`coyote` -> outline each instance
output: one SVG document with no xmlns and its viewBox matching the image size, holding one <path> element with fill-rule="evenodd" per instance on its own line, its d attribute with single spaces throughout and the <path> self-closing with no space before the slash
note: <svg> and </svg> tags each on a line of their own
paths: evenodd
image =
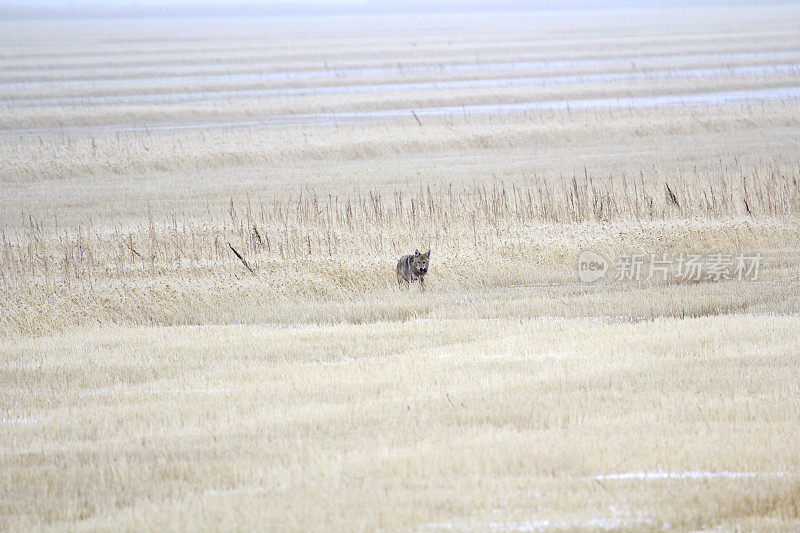
<svg viewBox="0 0 800 533">
<path fill-rule="evenodd" d="M 421 289 L 425 291 L 424 281 L 424 277 L 428 269 L 430 254 L 430 249 L 425 253 L 420 253 L 419 250 L 415 250 L 415 253 L 403 256 L 398 260 L 396 270 L 398 285 L 402 287 L 405 282 L 405 287 L 410 287 L 410 283 L 414 280 L 418 279 L 420 281 Z"/>
</svg>

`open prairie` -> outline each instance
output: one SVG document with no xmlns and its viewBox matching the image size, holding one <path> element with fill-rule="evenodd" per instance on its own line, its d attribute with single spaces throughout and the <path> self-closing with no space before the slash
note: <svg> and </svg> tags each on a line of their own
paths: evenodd
<svg viewBox="0 0 800 533">
<path fill-rule="evenodd" d="M 0 528 L 10 530 L 348 530 L 479 531 L 720 529 L 798 530 L 800 519 L 800 9 L 784 7 L 294 18 L 230 18 L 0 20 Z M 416 250 L 432 250 L 426 290 L 397 288 L 396 259 Z"/>
</svg>

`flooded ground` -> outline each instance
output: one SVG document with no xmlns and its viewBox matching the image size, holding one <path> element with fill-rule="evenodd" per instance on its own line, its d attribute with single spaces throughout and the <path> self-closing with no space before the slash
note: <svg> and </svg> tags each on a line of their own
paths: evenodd
<svg viewBox="0 0 800 533">
<path fill-rule="evenodd" d="M 250 81 L 301 80 L 319 78 L 336 79 L 360 76 L 380 76 L 407 73 L 474 73 L 487 71 L 561 69 L 583 69 L 600 66 L 610 68 L 635 68 L 644 63 L 661 63 L 694 60 L 710 60 L 719 65 L 735 60 L 748 60 L 755 61 L 796 59 L 800 52 L 799 48 L 745 52 L 668 54 L 656 55 L 624 55 L 609 57 L 495 62 L 479 63 L 398 64 L 394 66 L 371 68 L 332 68 L 297 70 L 252 72 L 214 74 L 204 73 L 180 75 L 150 75 L 128 76 L 119 73 L 119 67 L 106 67 L 92 70 L 109 72 L 104 76 L 89 76 L 71 67 L 42 69 L 22 70 L 17 73 L 10 69 L 0 76 L 0 89 L 13 87 L 24 88 L 36 88 L 54 85 L 96 84 L 96 83 L 125 85 L 156 82 L 185 83 L 208 81 Z"/>
<path fill-rule="evenodd" d="M 596 74 L 552 75 L 517 77 L 401 83 L 386 83 L 343 85 L 315 85 L 303 87 L 207 91 L 188 91 L 117 95 L 28 98 L 10 98 L 0 101 L 0 107 L 22 107 L 61 105 L 99 105 L 141 103 L 162 103 L 241 98 L 261 98 L 291 96 L 426 91 L 449 91 L 482 88 L 503 88 L 574 84 L 591 84 L 626 81 L 680 78 L 705 78 L 731 76 L 758 76 L 782 74 L 796 75 L 800 80 L 800 62 L 787 64 L 746 66 L 721 68 L 704 68 L 617 72 Z"/>
<path fill-rule="evenodd" d="M 26 52 L 9 48 L 0 58 L 0 136 L 174 130 L 281 128 L 309 125 L 322 126 L 408 120 L 415 126 L 434 116 L 465 120 L 472 115 L 505 115 L 554 110 L 617 109 L 733 104 L 771 100 L 795 100 L 800 93 L 800 40 L 792 33 L 757 30 L 732 43 L 712 32 L 687 42 L 681 33 L 654 37 L 643 34 L 608 35 L 594 43 L 541 28 L 532 37 L 530 28 L 513 30 L 525 34 L 524 40 L 494 39 L 463 42 L 457 34 L 447 34 L 447 40 L 428 41 L 427 33 L 414 29 L 401 42 L 385 44 L 378 33 L 353 39 L 343 28 L 337 42 L 348 51 L 338 54 L 322 41 L 306 42 L 307 36 L 295 35 L 295 46 L 280 46 L 256 28 L 245 43 L 224 43 L 216 55 L 190 42 L 161 51 L 144 42 L 132 48 L 146 28 L 123 27 L 118 35 L 98 34 L 114 40 L 116 49 L 99 55 L 85 43 L 72 50 L 54 50 L 50 36 L 42 32 L 36 47 Z M 486 35 L 510 31 L 504 24 Z M 128 34 L 129 42 L 116 40 Z"/>
<path fill-rule="evenodd" d="M 332 125 L 401 118 L 406 117 L 410 120 L 419 120 L 419 117 L 444 116 L 462 117 L 466 115 L 487 114 L 504 114 L 551 110 L 615 109 L 680 106 L 715 105 L 755 102 L 769 100 L 795 100 L 800 98 L 800 85 L 787 87 L 718 91 L 688 94 L 604 98 L 564 99 L 498 104 L 487 104 L 390 109 L 370 111 L 356 111 L 336 113 L 315 113 L 265 116 L 250 120 L 184 123 L 128 124 L 73 126 L 60 126 L 41 128 L 0 129 L 0 135 L 20 135 L 24 136 L 61 133 L 121 132 L 153 130 L 175 130 L 221 128 L 257 128 L 305 124 Z"/>
</svg>

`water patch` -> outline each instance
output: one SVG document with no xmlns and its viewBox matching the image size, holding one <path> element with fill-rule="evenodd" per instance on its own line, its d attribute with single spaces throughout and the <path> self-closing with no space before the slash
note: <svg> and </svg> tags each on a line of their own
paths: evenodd
<svg viewBox="0 0 800 533">
<path fill-rule="evenodd" d="M 652 71 L 646 72 L 626 72 L 595 74 L 582 74 L 562 76 L 546 76 L 424 82 L 371 84 L 240 90 L 193 91 L 153 94 L 28 98 L 10 98 L 0 102 L 0 107 L 8 108 L 56 105 L 83 105 L 87 106 L 102 105 L 148 103 L 174 103 L 220 99 L 343 94 L 426 91 L 448 91 L 481 88 L 505 88 L 576 84 L 587 84 L 637 80 L 780 74 L 800 74 L 800 63 L 780 65 Z"/>
<path fill-rule="evenodd" d="M 707 104 L 714 105 L 745 102 L 749 100 L 792 99 L 800 98 L 800 86 L 719 91 L 701 93 L 646 96 L 551 100 L 502 104 L 480 104 L 461 106 L 447 106 L 413 109 L 417 116 L 476 114 L 504 114 L 548 110 L 568 110 L 638 108 L 686 105 L 690 106 Z M 304 117 L 326 123 L 363 120 L 373 118 L 392 118 L 410 116 L 412 108 L 391 110 L 339 113 L 322 113 L 311 115 L 296 115 L 300 118 Z"/>
<path fill-rule="evenodd" d="M 103 84 L 122 85 L 160 83 L 211 82 L 248 82 L 298 80 L 318 78 L 342 78 L 358 76 L 370 76 L 393 75 L 400 73 L 457 73 L 508 70 L 571 69 L 598 66 L 607 66 L 636 67 L 637 63 L 652 61 L 698 60 L 717 59 L 721 61 L 745 59 L 779 59 L 796 57 L 800 50 L 791 49 L 755 52 L 707 53 L 670 54 L 645 56 L 621 56 L 602 58 L 587 58 L 476 63 L 408 65 L 333 69 L 294 70 L 288 71 L 177 75 L 165 76 L 158 75 L 121 78 L 123 77 L 104 76 L 80 79 L 67 79 L 42 81 L 16 80 L 0 82 L 0 88 L 8 87 L 21 88 L 42 88 L 57 85 Z"/>
<path fill-rule="evenodd" d="M 489 114 L 499 115 L 540 111 L 609 109 L 629 109 L 659 107 L 734 104 L 766 100 L 792 100 L 800 98 L 800 86 L 772 88 L 729 90 L 687 94 L 674 94 L 668 95 L 549 100 L 500 104 L 481 104 L 419 108 L 408 108 L 370 111 L 354 111 L 335 113 L 316 113 L 266 116 L 256 120 L 208 122 L 180 124 L 112 125 L 97 125 L 18 129 L 2 129 L 0 134 L 26 136 L 48 134 L 106 132 L 138 132 L 223 128 L 259 128 L 295 125 L 334 125 L 403 118 L 414 120 L 412 111 L 419 117 L 442 116 L 459 117 L 468 115 Z"/>
</svg>

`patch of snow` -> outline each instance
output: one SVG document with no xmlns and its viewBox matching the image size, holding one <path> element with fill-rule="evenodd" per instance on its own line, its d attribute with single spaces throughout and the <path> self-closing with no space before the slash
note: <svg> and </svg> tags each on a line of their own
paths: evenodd
<svg viewBox="0 0 800 533">
<path fill-rule="evenodd" d="M 726 471 L 713 472 L 701 471 L 685 471 L 679 472 L 657 471 L 640 471 L 638 472 L 632 472 L 601 474 L 592 477 L 592 479 L 599 480 L 647 480 L 670 479 L 697 479 L 720 478 L 729 478 L 733 479 L 740 478 L 769 477 L 779 477 L 797 475 L 792 473 L 782 471 L 767 473 Z"/>
<path fill-rule="evenodd" d="M 573 354 L 562 352 L 550 352 L 546 353 L 524 353 L 520 354 L 498 353 L 483 353 L 475 354 L 471 356 L 478 359 L 491 360 L 526 360 L 549 359 L 559 359 L 571 357 L 575 354 Z"/>
<path fill-rule="evenodd" d="M 203 495 L 216 495 L 239 494 L 255 494 L 266 493 L 265 489 L 258 487 L 254 488 L 240 488 L 218 489 L 208 489 L 204 491 Z"/>
<path fill-rule="evenodd" d="M 194 324 L 178 324 L 170 326 L 164 326 L 171 328 L 207 328 L 211 327 L 216 328 L 257 328 L 266 327 L 280 329 L 299 329 L 304 328 L 319 327 L 319 324 L 300 322 L 288 322 L 284 323 L 276 322 L 267 322 L 265 323 L 216 323 Z"/>
<path fill-rule="evenodd" d="M 318 365 L 327 366 L 333 366 L 346 365 L 352 363 L 356 361 L 356 357 L 341 357 L 340 359 L 327 361 L 323 360 L 309 361 L 307 364 L 314 366 Z"/>
<path fill-rule="evenodd" d="M 17 417 L 15 418 L 4 418 L 0 419 L 0 423 L 12 425 L 27 425 L 36 423 L 42 420 L 38 417 Z"/>
<path fill-rule="evenodd" d="M 618 518 L 593 518 L 586 520 L 562 521 L 553 521 L 545 519 L 537 520 L 501 522 L 492 522 L 488 524 L 490 530 L 526 532 L 541 531 L 547 529 L 560 529 L 587 528 L 597 530 L 605 530 L 625 528 L 629 528 L 634 526 L 653 523 L 648 519 Z"/>
<path fill-rule="evenodd" d="M 129 396 L 145 394 L 216 394 L 232 392 L 232 389 L 224 388 L 212 388 L 208 389 L 197 388 L 193 389 L 161 389 L 139 390 L 94 390 L 85 392 L 80 395 L 81 397 L 88 396 L 117 395 L 124 395 Z"/>
<path fill-rule="evenodd" d="M 565 520 L 535 519 L 519 521 L 495 521 L 487 523 L 456 523 L 449 521 L 420 524 L 419 529 L 430 530 L 451 530 L 456 529 L 465 530 L 532 532 L 536 532 L 551 529 L 570 529 L 581 528 L 597 530 L 608 530 L 621 529 L 653 524 L 653 520 L 646 518 L 637 518 L 604 517 L 581 520 Z"/>
</svg>

